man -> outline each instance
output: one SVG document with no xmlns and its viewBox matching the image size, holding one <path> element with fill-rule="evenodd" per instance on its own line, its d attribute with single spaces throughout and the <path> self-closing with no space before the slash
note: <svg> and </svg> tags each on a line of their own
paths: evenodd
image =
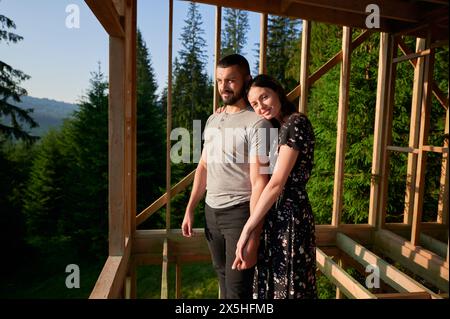
<svg viewBox="0 0 450 319">
<path fill-rule="evenodd" d="M 182 225 L 182 232 L 185 237 L 191 237 L 195 208 L 207 189 L 205 212 L 206 225 L 205 232 L 214 267 L 219 277 L 220 297 L 224 299 L 251 298 L 254 269 L 256 263 L 260 232 L 262 225 L 254 232 L 247 249 L 248 263 L 243 265 L 244 271 L 233 270 L 231 266 L 235 258 L 236 245 L 244 225 L 257 202 L 268 180 L 268 176 L 263 174 L 264 168 L 262 167 L 270 148 L 269 140 L 271 124 L 254 113 L 247 103 L 245 92 L 246 85 L 251 79 L 248 61 L 242 55 L 232 54 L 221 59 L 217 68 L 217 82 L 219 93 L 226 107 L 224 111 L 210 116 L 205 127 L 205 139 L 203 152 L 195 174 L 193 187 Z"/>
</svg>

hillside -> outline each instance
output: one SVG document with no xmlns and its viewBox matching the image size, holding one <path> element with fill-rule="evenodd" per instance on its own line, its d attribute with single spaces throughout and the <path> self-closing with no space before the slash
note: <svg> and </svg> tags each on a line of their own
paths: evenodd
<svg viewBox="0 0 450 319">
<path fill-rule="evenodd" d="M 49 129 L 53 128 L 58 129 L 62 124 L 64 119 L 68 118 L 78 109 L 78 105 L 53 100 L 45 98 L 37 98 L 23 95 L 21 103 L 11 103 L 24 109 L 33 109 L 33 111 L 30 115 L 39 125 L 39 127 L 32 129 L 30 133 L 33 135 L 41 136 L 45 134 Z M 8 123 L 8 118 L 2 118 L 2 122 Z M 28 126 L 23 128 L 28 129 Z"/>
</svg>

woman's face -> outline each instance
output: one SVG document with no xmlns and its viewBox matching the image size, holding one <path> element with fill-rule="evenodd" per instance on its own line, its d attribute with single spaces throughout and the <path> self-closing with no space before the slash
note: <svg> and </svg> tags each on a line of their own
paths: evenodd
<svg viewBox="0 0 450 319">
<path fill-rule="evenodd" d="M 268 120 L 274 118 L 278 119 L 281 114 L 281 103 L 279 98 L 276 92 L 269 88 L 259 87 L 251 87 L 248 93 L 248 99 L 250 104 L 258 115 L 262 116 Z"/>
</svg>

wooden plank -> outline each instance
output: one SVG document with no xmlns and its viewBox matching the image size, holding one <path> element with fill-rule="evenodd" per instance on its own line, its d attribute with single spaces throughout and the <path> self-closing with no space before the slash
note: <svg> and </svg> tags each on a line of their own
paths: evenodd
<svg viewBox="0 0 450 319">
<path fill-rule="evenodd" d="M 394 20 L 410 22 L 414 23 L 419 22 L 419 16 L 420 14 L 418 6 L 410 2 L 404 1 L 393 1 L 373 0 L 369 3 L 377 5 L 380 7 L 380 17 L 388 18 Z M 293 2 L 302 3 L 306 5 L 316 6 L 317 10 L 328 9 L 343 12 L 349 12 L 367 16 L 366 10 L 367 2 L 358 0 L 343 1 L 341 0 L 316 0 L 312 1 L 304 0 L 293 0 Z"/>
<path fill-rule="evenodd" d="M 176 282 L 175 297 L 176 299 L 180 299 L 181 297 L 181 264 L 177 261 L 175 265 L 176 269 Z"/>
<path fill-rule="evenodd" d="M 173 37 L 173 0 L 169 0 L 169 29 L 168 52 L 168 74 L 167 103 L 166 126 L 166 193 L 167 198 L 166 205 L 166 228 L 168 231 L 171 227 L 170 223 L 171 219 L 171 197 L 172 199 L 171 190 L 171 167 L 170 154 L 171 144 L 170 135 L 172 128 L 172 72 Z"/>
<path fill-rule="evenodd" d="M 300 113 L 307 114 L 307 108 L 309 85 L 309 75 L 310 47 L 311 29 L 312 25 L 310 21 L 303 20 L 302 25 L 302 40 L 301 44 L 300 75 L 300 88 L 299 111 Z"/>
<path fill-rule="evenodd" d="M 448 246 L 447 244 L 439 240 L 428 235 L 427 234 L 421 233 L 420 238 L 420 245 L 429 250 L 435 253 L 439 256 L 445 259 L 447 254 Z"/>
<path fill-rule="evenodd" d="M 108 34 L 113 37 L 118 37 L 123 38 L 125 34 L 124 29 L 120 21 L 120 17 L 112 0 L 104 0 L 100 1 L 92 0 L 85 0 L 86 3 L 102 25 Z"/>
<path fill-rule="evenodd" d="M 259 62 L 259 74 L 265 74 L 267 70 L 267 44 L 268 22 L 268 17 L 267 13 L 261 13 L 260 18 L 260 41 Z"/>
<path fill-rule="evenodd" d="M 109 256 L 106 261 L 104 266 L 90 295 L 88 299 L 106 299 L 119 298 L 121 297 L 121 293 L 126 275 L 130 258 L 130 253 L 131 249 L 130 245 L 127 245 L 124 252 L 124 256 Z"/>
<path fill-rule="evenodd" d="M 428 55 L 431 53 L 431 49 L 428 49 L 424 50 L 420 50 L 415 52 L 417 53 L 413 53 L 406 55 L 404 55 L 400 57 L 393 59 L 393 63 L 397 63 L 408 60 L 414 59 Z"/>
<path fill-rule="evenodd" d="M 336 243 L 338 248 L 344 251 L 345 253 L 365 267 L 370 265 L 377 268 L 379 271 L 381 281 L 382 280 L 395 289 L 400 292 L 426 292 L 427 294 L 439 299 L 441 298 L 436 294 L 396 268 L 379 257 L 375 254 L 353 240 L 349 237 L 341 233 L 338 233 Z"/>
<path fill-rule="evenodd" d="M 217 79 L 217 65 L 220 60 L 221 56 L 221 34 L 222 26 L 221 28 L 222 12 L 222 6 L 216 6 L 215 25 L 215 44 L 214 67 L 214 79 L 213 85 L 214 89 L 213 96 L 213 114 L 219 106 L 219 100 L 220 98 L 218 88 L 216 83 Z"/>
<path fill-rule="evenodd" d="M 126 202 L 125 221 L 126 225 L 125 234 L 125 238 L 132 238 L 132 234 L 135 230 L 136 210 L 136 189 L 137 167 L 136 158 L 137 154 L 136 145 L 137 138 L 136 95 L 137 71 L 136 62 L 137 36 L 137 23 L 136 19 L 137 11 L 137 0 L 128 0 L 125 6 L 125 63 L 125 118 L 126 122 L 125 153 L 125 196 Z"/>
<path fill-rule="evenodd" d="M 431 299 L 430 295 L 428 293 L 424 292 L 408 292 L 406 293 L 391 293 L 375 294 L 375 296 L 379 299 Z"/>
<path fill-rule="evenodd" d="M 383 182 L 387 177 L 384 170 L 384 164 L 386 148 L 390 143 L 386 144 L 386 138 L 387 122 L 389 110 L 389 102 L 390 78 L 391 72 L 390 68 L 393 51 L 393 41 L 389 34 L 385 33 L 381 33 L 380 38 L 379 65 L 378 69 L 377 92 L 375 117 L 373 150 L 372 163 L 372 175 L 370 191 L 369 211 L 368 222 L 371 226 L 380 225 L 384 218 L 382 218 L 382 192 Z"/>
<path fill-rule="evenodd" d="M 449 132 L 449 110 L 447 107 L 446 114 L 444 134 L 448 137 L 444 141 L 444 148 L 446 148 L 447 152 L 443 152 L 442 156 L 441 165 L 440 188 L 439 193 L 438 207 L 437 222 L 444 224 L 448 226 L 449 214 L 449 204 L 448 206 L 449 198 L 449 174 L 450 170 L 448 149 L 449 147 L 449 138 L 448 140 Z"/>
<path fill-rule="evenodd" d="M 167 194 L 164 194 L 149 206 L 142 211 L 136 218 L 136 224 L 139 225 L 142 223 L 167 203 Z M 195 174 L 195 170 L 194 170 L 181 180 L 181 181 L 171 188 L 171 192 L 172 196 L 174 196 L 185 190 L 193 181 Z"/>
<path fill-rule="evenodd" d="M 420 129 L 418 144 L 419 152 L 417 159 L 417 165 L 414 195 L 414 201 L 412 215 L 411 243 L 418 246 L 420 237 L 420 227 L 422 219 L 423 202 L 425 190 L 425 174 L 427 153 L 422 150 L 423 146 L 428 144 L 428 140 L 431 108 L 431 83 L 433 79 L 434 59 L 434 51 L 431 54 L 424 57 L 424 72 L 422 90 L 423 90 L 421 102 Z M 431 34 L 430 32 L 425 42 L 426 49 L 431 43 Z"/>
<path fill-rule="evenodd" d="M 351 68 L 351 46 L 352 30 L 348 27 L 343 27 L 342 48 L 342 63 L 340 75 L 339 100 L 337 126 L 337 133 L 335 165 L 334 191 L 333 196 L 333 200 L 332 225 L 336 226 L 340 224 L 342 215 L 343 199 L 344 172 L 347 128 L 347 119 L 349 99 L 350 74 Z"/>
<path fill-rule="evenodd" d="M 321 249 L 317 248 L 316 251 L 316 256 L 317 266 L 320 271 L 334 284 L 340 289 L 345 296 L 349 298 L 362 299 L 376 299 L 376 297 L 368 290 L 360 284 L 353 278 L 343 269 L 334 262 L 331 257 L 327 256 Z"/>
<path fill-rule="evenodd" d="M 419 150 L 411 147 L 406 147 L 392 146 L 388 146 L 385 148 L 389 151 L 392 151 L 406 153 L 412 153 L 417 154 Z"/>
<path fill-rule="evenodd" d="M 124 38 L 110 37 L 109 92 L 109 145 L 108 143 L 109 150 L 108 181 L 109 185 L 108 189 L 109 205 L 109 256 L 115 256 L 122 255 L 125 243 L 124 231 L 125 225 L 125 164 L 125 116 L 124 112 L 125 96 L 125 47 Z"/>
<path fill-rule="evenodd" d="M 162 271 L 161 288 L 161 299 L 168 299 L 168 242 L 167 238 L 164 240 L 163 249 Z"/>
<path fill-rule="evenodd" d="M 375 239 L 374 243 L 377 250 L 381 251 L 382 254 L 385 255 L 394 260 L 417 275 L 421 277 L 441 290 L 445 292 L 449 292 L 449 272 L 448 263 L 440 257 L 429 251 L 418 246 L 413 245 L 405 239 L 389 231 L 381 229 L 376 231 L 375 232 Z"/>
</svg>

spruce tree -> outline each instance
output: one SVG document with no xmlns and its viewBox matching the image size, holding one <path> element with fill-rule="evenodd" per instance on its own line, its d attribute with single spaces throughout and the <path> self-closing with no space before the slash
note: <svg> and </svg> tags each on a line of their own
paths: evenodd
<svg viewBox="0 0 450 319">
<path fill-rule="evenodd" d="M 137 207 L 138 213 L 150 204 L 160 196 L 160 187 L 165 186 L 165 120 L 162 113 L 161 107 L 158 102 L 156 93 L 157 85 L 149 51 L 143 39 L 140 31 L 138 31 L 137 38 Z"/>
<path fill-rule="evenodd" d="M 267 73 L 277 79 L 287 92 L 293 89 L 298 83 L 299 67 L 298 69 L 300 55 L 299 52 L 300 41 L 299 20 L 294 20 L 285 17 L 270 15 L 268 23 L 267 48 Z"/>
<path fill-rule="evenodd" d="M 234 53 L 244 55 L 243 49 L 247 42 L 247 33 L 249 29 L 248 14 L 246 11 L 237 9 L 226 8 L 224 17 L 225 25 L 222 34 L 221 49 L 221 55 L 224 56 Z"/>
<path fill-rule="evenodd" d="M 30 115 L 32 109 L 25 110 L 12 104 L 11 102 L 21 102 L 20 97 L 27 94 L 26 90 L 20 86 L 21 81 L 29 80 L 30 76 L 19 70 L 15 69 L 4 61 L 0 60 L 0 144 L 3 139 L 13 137 L 16 139 L 21 139 L 28 142 L 34 142 L 37 138 L 31 135 L 24 130 L 23 125 L 25 124 L 32 128 L 39 126 Z M 0 14 L 0 44 L 3 42 L 8 43 L 16 43 L 24 39 L 9 30 L 17 28 L 15 24 L 12 20 L 5 16 Z"/>
</svg>

